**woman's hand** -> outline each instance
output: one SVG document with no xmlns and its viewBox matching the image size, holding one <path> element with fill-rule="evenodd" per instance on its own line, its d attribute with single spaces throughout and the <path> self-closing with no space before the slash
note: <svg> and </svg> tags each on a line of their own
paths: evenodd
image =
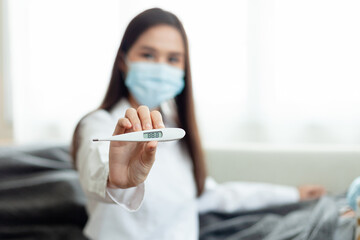
<svg viewBox="0 0 360 240">
<path fill-rule="evenodd" d="M 109 172 L 108 187 L 113 188 L 128 188 L 136 186 L 145 181 L 146 178 L 155 160 L 155 156 L 157 145 L 157 141 L 143 142 L 117 142 L 113 141 L 110 143 L 109 164 Z M 145 106 L 141 106 L 136 110 L 132 108 L 127 109 L 126 113 L 124 118 L 119 119 L 114 132 L 113 135 L 117 135 L 135 131 L 139 131 L 146 130 L 164 128 L 162 117 L 159 111 L 149 111 L 149 108 Z"/>
<path fill-rule="evenodd" d="M 300 201 L 315 199 L 319 198 L 325 194 L 326 192 L 325 188 L 323 186 L 317 185 L 303 185 L 298 187 L 299 194 L 300 198 Z"/>
</svg>

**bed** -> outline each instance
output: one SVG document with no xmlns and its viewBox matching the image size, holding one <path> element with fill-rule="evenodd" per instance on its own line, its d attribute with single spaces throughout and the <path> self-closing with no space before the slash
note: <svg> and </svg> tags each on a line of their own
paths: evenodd
<svg viewBox="0 0 360 240">
<path fill-rule="evenodd" d="M 73 168 L 70 159 L 69 146 L 29 146 L 25 147 L 0 147 L 0 239 L 4 240 L 11 239 L 25 240 L 86 239 L 82 232 L 87 219 L 85 207 L 86 199 L 79 184 L 77 172 Z M 339 218 L 339 209 L 346 204 L 343 194 L 336 196 L 327 196 L 317 201 L 311 201 L 295 204 L 271 207 L 254 211 L 228 213 L 216 212 L 207 213 L 200 216 L 200 238 L 205 240 L 216 239 L 249 239 L 253 240 L 260 239 L 272 240 L 291 239 L 330 239 L 353 240 L 355 225 L 355 218 Z"/>
</svg>

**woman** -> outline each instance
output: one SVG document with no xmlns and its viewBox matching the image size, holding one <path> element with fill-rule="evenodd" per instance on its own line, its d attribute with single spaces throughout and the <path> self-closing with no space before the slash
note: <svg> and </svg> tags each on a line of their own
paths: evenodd
<svg viewBox="0 0 360 240">
<path fill-rule="evenodd" d="M 290 187 L 263 184 L 233 183 L 218 185 L 206 175 L 206 167 L 195 119 L 187 38 L 182 25 L 175 15 L 157 8 L 145 11 L 134 18 L 127 27 L 114 63 L 110 84 L 100 108 L 81 119 L 75 131 L 73 141 L 73 156 L 79 171 L 81 184 L 89 199 L 87 207 L 89 219 L 84 231 L 86 235 L 92 239 L 198 239 L 198 213 L 215 210 L 230 211 L 263 207 L 272 204 L 279 204 L 293 202 L 303 199 L 318 197 L 323 194 L 323 188 L 315 186 L 305 186 L 298 189 Z M 184 140 L 164 143 L 150 142 L 146 143 L 112 142 L 91 143 L 91 139 L 135 131 L 166 127 L 181 127 L 187 132 Z"/>
</svg>

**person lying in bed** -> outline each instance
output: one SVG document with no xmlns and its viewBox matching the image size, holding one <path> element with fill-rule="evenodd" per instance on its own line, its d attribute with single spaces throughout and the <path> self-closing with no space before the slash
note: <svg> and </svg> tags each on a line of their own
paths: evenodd
<svg viewBox="0 0 360 240">
<path fill-rule="evenodd" d="M 199 225 L 198 214 L 210 211 L 229 211 L 255 209 L 271 205 L 290 203 L 319 197 L 325 193 L 324 187 L 314 185 L 294 187 L 257 183 L 237 182 L 218 184 L 206 174 L 206 166 L 195 116 L 192 88 L 188 41 L 182 24 L 174 14 L 156 8 L 144 11 L 130 22 L 125 32 L 114 63 L 110 83 L 105 97 L 99 108 L 81 119 L 75 130 L 72 144 L 75 163 L 79 172 L 81 185 L 88 198 L 87 209 L 90 217 L 83 232 L 92 239 L 197 239 Z M 103 142 L 93 143 L 90 139 L 150 129 L 160 129 L 167 127 L 181 127 L 187 132 L 183 140 L 163 143 L 152 141 L 144 143 L 116 142 Z"/>
</svg>

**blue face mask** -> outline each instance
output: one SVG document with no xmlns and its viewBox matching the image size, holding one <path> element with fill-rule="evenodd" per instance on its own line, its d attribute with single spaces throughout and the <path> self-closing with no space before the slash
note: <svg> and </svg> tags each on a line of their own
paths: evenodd
<svg viewBox="0 0 360 240">
<path fill-rule="evenodd" d="M 125 82 L 125 84 L 128 88 L 130 92 L 139 104 L 148 106 L 151 109 L 158 107 L 163 102 L 173 98 L 182 92 L 185 84 L 184 81 L 184 71 L 178 68 L 165 64 L 142 62 L 133 62 L 128 64 L 128 70 Z"/>
</svg>

